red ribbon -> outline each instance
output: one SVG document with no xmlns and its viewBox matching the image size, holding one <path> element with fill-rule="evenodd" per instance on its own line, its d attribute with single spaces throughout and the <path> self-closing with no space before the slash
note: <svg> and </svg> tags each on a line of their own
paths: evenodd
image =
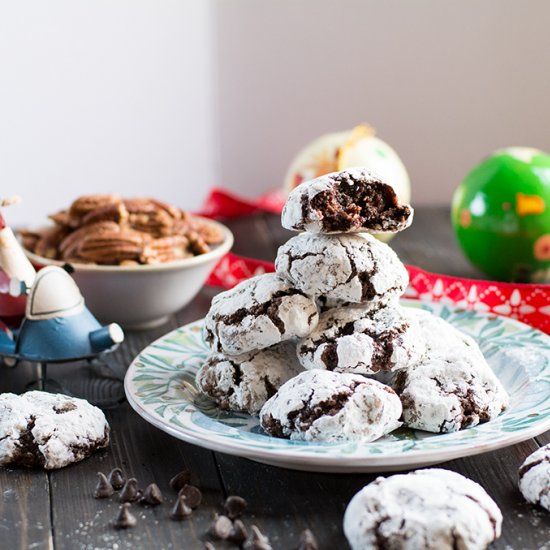
<svg viewBox="0 0 550 550">
<path fill-rule="evenodd" d="M 228 219 L 244 216 L 263 211 L 271 213 L 280 214 L 286 199 L 284 192 L 280 189 L 271 190 L 255 200 L 245 199 L 232 194 L 220 188 L 213 188 L 206 200 L 199 214 L 208 217 L 215 219 L 221 218 Z"/>
<path fill-rule="evenodd" d="M 441 302 L 455 307 L 501 315 L 517 319 L 550 334 L 550 285 L 504 283 L 482 280 L 467 279 L 429 272 L 412 265 L 407 265 L 410 281 L 405 297 L 431 302 Z M 234 218 L 262 211 L 280 214 L 285 201 L 285 196 L 282 190 L 270 191 L 256 200 L 243 199 L 227 192 L 223 189 L 215 188 L 207 199 L 201 214 L 213 218 Z M 252 276 L 274 271 L 274 264 L 229 253 L 218 264 L 209 277 L 207 284 L 227 289 Z"/>
</svg>

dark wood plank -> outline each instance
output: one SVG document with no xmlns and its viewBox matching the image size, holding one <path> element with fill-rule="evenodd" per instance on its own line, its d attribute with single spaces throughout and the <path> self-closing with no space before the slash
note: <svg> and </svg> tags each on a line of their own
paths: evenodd
<svg viewBox="0 0 550 550">
<path fill-rule="evenodd" d="M 2 493 L 0 500 L 0 548 L 20 549 L 35 548 L 39 550 L 53 549 L 53 541 L 51 527 L 49 482 L 47 472 L 22 469 L 11 469 L 0 468 L 0 486 Z M 0 368 L 0 393 L 9 392 L 19 393 L 24 391 L 26 380 L 36 378 L 36 368 L 28 364 L 22 363 L 15 368 Z"/>
<path fill-rule="evenodd" d="M 30 548 L 38 550 L 53 550 L 53 542 L 51 526 L 49 481 L 46 473 L 42 471 L 4 469 L 0 468 L 0 487 L 3 495 L 0 501 L 0 548 L 8 550 L 26 550 Z"/>
</svg>

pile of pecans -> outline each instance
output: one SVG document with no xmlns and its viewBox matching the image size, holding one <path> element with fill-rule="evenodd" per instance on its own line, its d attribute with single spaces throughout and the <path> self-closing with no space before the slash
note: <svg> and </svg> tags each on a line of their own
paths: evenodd
<svg viewBox="0 0 550 550">
<path fill-rule="evenodd" d="M 178 260 L 202 254 L 223 241 L 224 236 L 217 226 L 194 216 L 176 207 L 154 199 L 146 198 L 125 199 L 115 194 L 100 194 L 81 197 L 74 201 L 68 209 L 49 216 L 56 225 L 41 232 L 20 230 L 23 247 L 42 257 L 73 263 L 90 263 L 106 265 L 123 265 L 155 264 Z"/>
</svg>

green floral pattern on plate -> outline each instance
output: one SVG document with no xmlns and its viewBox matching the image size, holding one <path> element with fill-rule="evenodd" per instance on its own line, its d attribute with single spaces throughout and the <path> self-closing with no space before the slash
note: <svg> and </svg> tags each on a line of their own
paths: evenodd
<svg viewBox="0 0 550 550">
<path fill-rule="evenodd" d="M 334 444 L 291 441 L 269 437 L 260 428 L 257 418 L 245 414 L 221 411 L 207 398 L 196 392 L 195 375 L 207 356 L 208 349 L 202 338 L 202 320 L 181 327 L 154 342 L 138 355 L 128 370 L 125 383 L 127 397 L 137 412 L 154 425 L 181 439 L 212 449 L 292 468 L 333 471 L 361 471 L 395 469 L 433 463 L 503 447 L 534 436 L 550 428 L 550 338 L 537 330 L 512 320 L 471 311 L 456 310 L 441 304 L 423 304 L 405 299 L 402 304 L 411 307 L 422 307 L 445 319 L 453 325 L 476 339 L 488 361 L 510 395 L 510 406 L 500 417 L 488 423 L 452 434 L 434 434 L 401 428 L 390 435 L 371 443 L 340 443 Z"/>
</svg>

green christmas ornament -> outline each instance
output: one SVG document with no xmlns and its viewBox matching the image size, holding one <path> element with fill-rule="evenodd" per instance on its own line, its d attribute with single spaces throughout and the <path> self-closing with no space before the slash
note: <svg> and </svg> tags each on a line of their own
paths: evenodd
<svg viewBox="0 0 550 550">
<path fill-rule="evenodd" d="M 503 281 L 550 283 L 550 156 L 534 148 L 512 147 L 497 151 L 473 169 L 454 192 L 451 217 L 459 244 L 469 260 L 492 279 Z"/>
</svg>

